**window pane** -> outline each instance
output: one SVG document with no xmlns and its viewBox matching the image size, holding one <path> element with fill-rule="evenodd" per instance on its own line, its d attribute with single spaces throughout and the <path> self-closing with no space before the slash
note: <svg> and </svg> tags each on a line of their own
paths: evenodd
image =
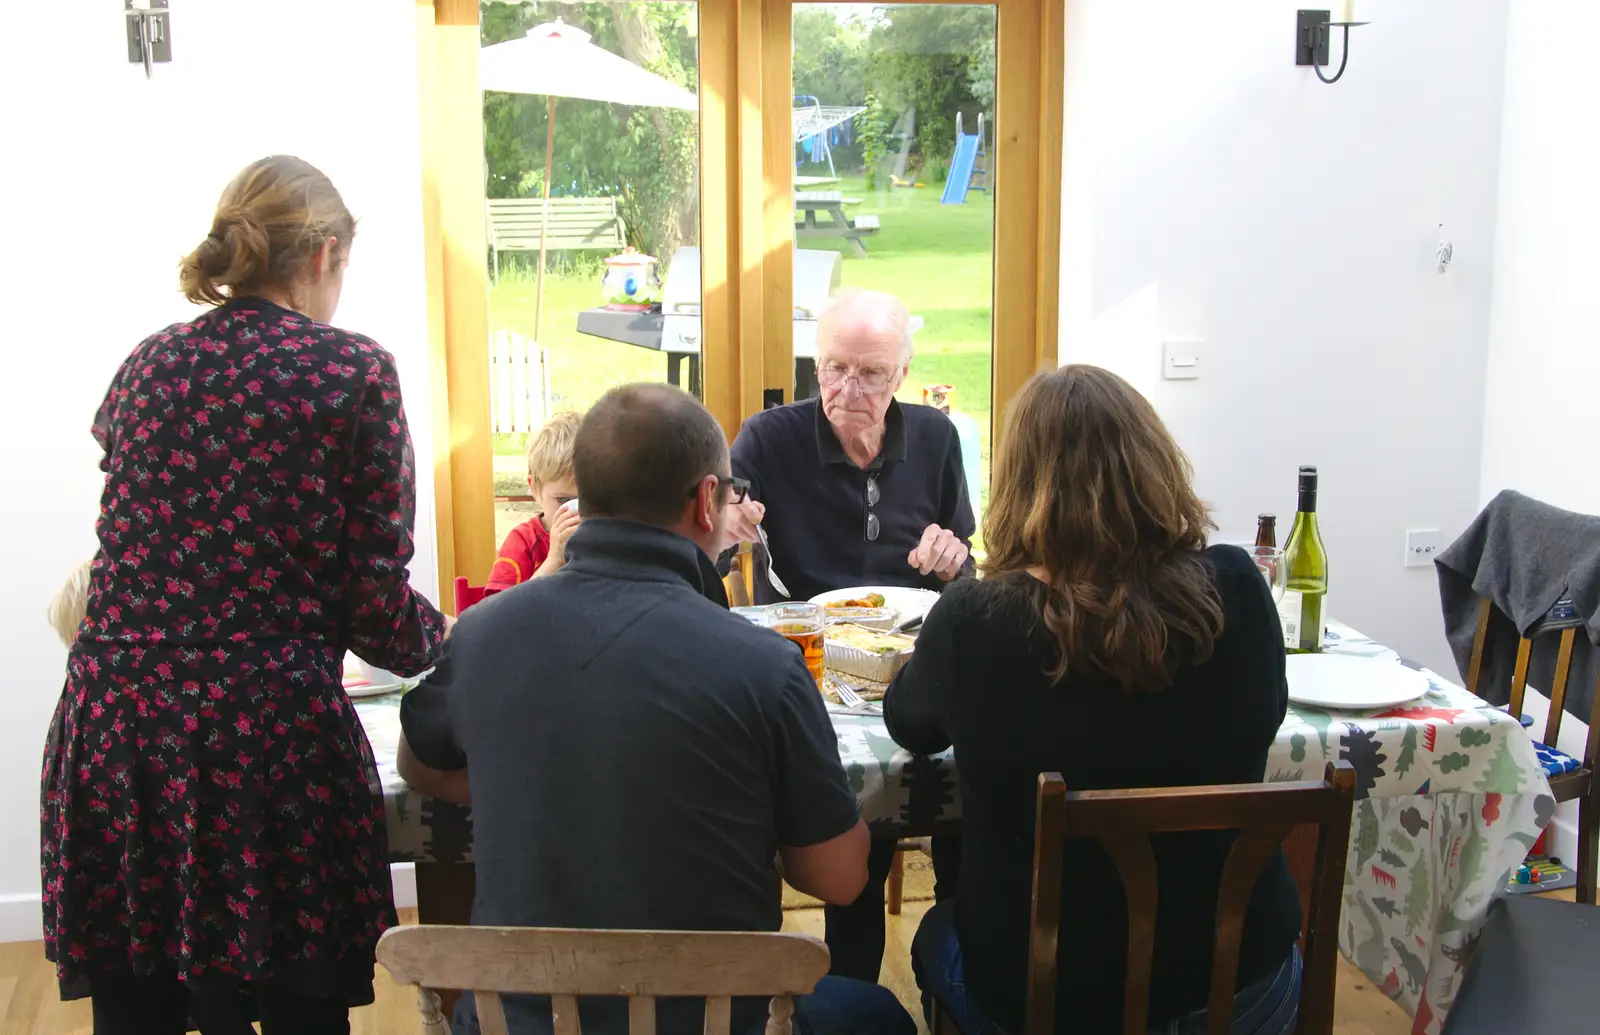
<svg viewBox="0 0 1600 1035">
<path fill-rule="evenodd" d="M 495 507 L 499 538 L 539 509 L 528 484 L 527 443 L 552 414 L 585 410 L 611 386 L 630 381 L 672 381 L 699 395 L 698 21 L 696 4 L 682 1 L 538 3 L 484 3 L 481 10 L 483 112 L 489 236 L 491 388 L 496 497 L 522 497 Z"/>
<path fill-rule="evenodd" d="M 995 57 L 996 8 L 992 5 L 799 3 L 793 8 L 793 77 L 797 312 L 815 313 L 838 287 L 874 289 L 898 296 L 912 315 L 914 354 L 899 400 L 947 407 L 963 439 L 972 496 L 980 521 L 988 483 L 991 394 L 991 331 L 994 209 L 990 175 L 996 90 Z M 795 398 L 816 395 L 816 320 L 798 316 L 795 325 Z"/>
</svg>

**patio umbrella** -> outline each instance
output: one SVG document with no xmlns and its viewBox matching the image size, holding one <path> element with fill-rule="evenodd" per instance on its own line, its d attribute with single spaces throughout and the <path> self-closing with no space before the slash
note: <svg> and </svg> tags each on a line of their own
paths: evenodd
<svg viewBox="0 0 1600 1035">
<path fill-rule="evenodd" d="M 541 219 L 540 247 L 535 306 L 535 340 L 542 338 L 542 299 L 556 102 L 558 96 L 637 106 L 698 111 L 698 97 L 690 91 L 590 42 L 590 34 L 558 21 L 531 28 L 523 38 L 490 45 L 479 52 L 480 89 L 548 96 L 546 158 L 542 194 L 545 203 Z"/>
</svg>

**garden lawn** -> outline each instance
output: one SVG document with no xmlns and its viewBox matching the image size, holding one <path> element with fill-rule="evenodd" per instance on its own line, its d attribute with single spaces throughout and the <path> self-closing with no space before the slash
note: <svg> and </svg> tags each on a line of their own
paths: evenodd
<svg viewBox="0 0 1600 1035">
<path fill-rule="evenodd" d="M 988 481 L 991 397 L 991 330 L 993 206 L 988 193 L 970 191 L 965 205 L 941 205 L 941 184 L 931 182 L 920 188 L 868 191 L 861 176 L 843 178 L 837 189 L 862 203 L 846 209 L 851 215 L 878 214 L 881 230 L 864 240 L 870 257 L 854 258 L 847 242 L 813 237 L 800 242 L 801 247 L 844 252 L 843 285 L 893 292 L 925 323 L 915 338 L 916 355 L 900 399 L 919 403 L 925 385 L 951 384 L 956 387 L 955 408 L 972 416 L 980 426 L 983 485 Z M 553 409 L 584 410 L 612 385 L 639 380 L 665 381 L 667 364 L 663 354 L 577 333 L 577 312 L 599 303 L 600 270 L 591 255 L 579 259 L 577 271 L 552 267 L 545 280 L 543 344 L 548 351 Z M 502 255 L 502 277 L 491 289 L 490 326 L 534 338 L 535 279 L 530 265 L 508 264 Z M 496 453 L 519 456 L 525 448 L 525 436 L 496 436 Z M 511 465 L 497 462 L 497 481 L 511 481 Z"/>
</svg>

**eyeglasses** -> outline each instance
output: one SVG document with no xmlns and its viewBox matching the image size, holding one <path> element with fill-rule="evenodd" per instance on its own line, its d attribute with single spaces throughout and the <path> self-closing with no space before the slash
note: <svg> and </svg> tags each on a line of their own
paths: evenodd
<svg viewBox="0 0 1600 1035">
<path fill-rule="evenodd" d="M 749 498 L 750 482 L 746 479 L 728 476 L 717 476 L 717 484 L 719 488 L 726 487 L 730 488 L 730 495 L 728 501 L 731 505 L 745 502 Z M 700 483 L 698 479 L 688 492 L 688 497 L 693 498 L 698 492 Z"/>
<path fill-rule="evenodd" d="M 863 393 L 872 394 L 884 391 L 889 385 L 894 376 L 894 371 L 887 371 L 880 369 L 870 369 L 852 373 L 848 367 L 843 364 L 829 362 L 816 368 L 819 386 L 831 388 L 843 386 L 848 380 L 855 380 L 858 390 Z"/>
<path fill-rule="evenodd" d="M 878 539 L 880 532 L 880 525 L 878 517 L 872 509 L 879 502 L 880 492 L 875 475 L 869 475 L 866 485 L 865 497 L 867 509 L 865 519 L 865 539 L 870 542 Z"/>
</svg>

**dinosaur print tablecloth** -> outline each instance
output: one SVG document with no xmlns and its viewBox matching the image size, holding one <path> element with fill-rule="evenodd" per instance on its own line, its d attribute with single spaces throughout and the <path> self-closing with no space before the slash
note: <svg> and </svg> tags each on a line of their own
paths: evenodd
<svg viewBox="0 0 1600 1035">
<path fill-rule="evenodd" d="M 1333 713 L 1292 705 L 1268 759 L 1268 781 L 1319 779 L 1328 760 L 1347 759 L 1357 771 L 1358 787 L 1343 911 L 1342 949 L 1376 984 L 1416 1016 L 1415 1035 L 1435 1035 L 1456 991 L 1462 965 L 1493 896 L 1554 814 L 1554 802 L 1528 735 L 1512 717 L 1429 672 L 1429 696 L 1400 708 L 1358 713 Z M 866 820 L 877 829 L 919 832 L 960 817 L 955 770 L 949 753 L 933 757 L 916 756 L 894 745 L 878 716 L 834 715 L 840 754 Z M 396 695 L 356 702 L 374 751 L 384 792 L 392 861 L 471 862 L 470 811 L 411 793 L 395 770 L 400 698 Z M 1337 623 L 1329 633 L 1329 652 L 1376 657 L 1416 669 L 1389 649 Z"/>
</svg>

